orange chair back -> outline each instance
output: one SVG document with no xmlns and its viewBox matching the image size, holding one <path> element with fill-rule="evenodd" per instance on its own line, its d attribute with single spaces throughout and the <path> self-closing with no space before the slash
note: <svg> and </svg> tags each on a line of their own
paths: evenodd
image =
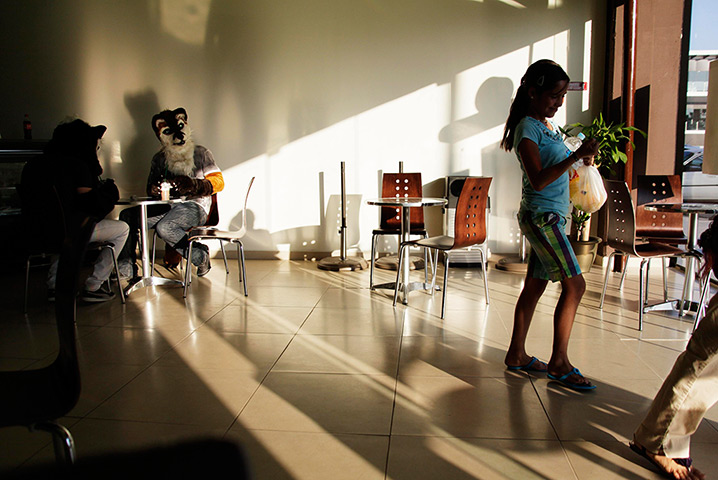
<svg viewBox="0 0 718 480">
<path fill-rule="evenodd" d="M 422 186 L 421 173 L 384 173 L 382 180 L 382 197 L 422 197 Z M 382 207 L 381 212 L 381 217 L 380 228 L 400 230 L 401 226 L 401 208 L 397 207 Z M 410 211 L 410 228 L 424 228 L 424 219 L 423 208 L 412 208 Z"/>
<path fill-rule="evenodd" d="M 486 211 L 489 189 L 492 179 L 491 177 L 468 177 L 465 181 L 458 200 L 456 211 L 454 233 L 454 243 L 453 248 L 460 248 L 483 243 L 486 239 Z"/>
</svg>

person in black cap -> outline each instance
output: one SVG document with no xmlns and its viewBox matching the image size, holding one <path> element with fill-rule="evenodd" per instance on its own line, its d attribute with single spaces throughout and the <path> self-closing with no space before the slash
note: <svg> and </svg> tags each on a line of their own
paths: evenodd
<svg viewBox="0 0 718 480">
<path fill-rule="evenodd" d="M 76 119 L 61 124 L 56 127 L 43 155 L 27 163 L 23 171 L 21 182 L 23 213 L 34 237 L 43 240 L 51 248 L 61 243 L 65 228 L 75 228 L 83 218 L 89 216 L 97 221 L 90 242 L 111 242 L 117 251 L 122 250 L 130 228 L 125 222 L 104 218 L 114 207 L 119 197 L 119 191 L 111 179 L 101 180 L 102 169 L 97 154 L 100 148 L 100 141 L 106 130 L 105 125 L 91 126 L 82 120 Z M 81 299 L 88 302 L 102 302 L 114 298 L 114 292 L 100 288 L 112 272 L 113 262 L 111 254 L 107 249 L 102 249 L 85 284 Z M 59 256 L 53 256 L 47 278 L 48 300 L 53 301 Z M 65 219 L 58 219 L 48 211 L 48 195 L 54 195 L 54 189 L 61 205 Z"/>
</svg>

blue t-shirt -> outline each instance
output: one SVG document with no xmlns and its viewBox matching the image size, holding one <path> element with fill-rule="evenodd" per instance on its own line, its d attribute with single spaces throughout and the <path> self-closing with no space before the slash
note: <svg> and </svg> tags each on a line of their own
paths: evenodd
<svg viewBox="0 0 718 480">
<path fill-rule="evenodd" d="M 529 211 L 537 213 L 544 212 L 554 212 L 566 217 L 570 214 L 569 185 L 569 178 L 568 171 L 540 191 L 534 190 L 530 183 L 522 162 L 518 148 L 521 141 L 525 138 L 533 142 L 538 146 L 542 168 L 546 168 L 565 160 L 572 152 L 564 145 L 562 135 L 554 122 L 549 120 L 553 128 L 553 132 L 540 121 L 528 116 L 520 120 L 514 134 L 514 146 L 522 171 L 522 190 L 521 211 Z"/>
</svg>

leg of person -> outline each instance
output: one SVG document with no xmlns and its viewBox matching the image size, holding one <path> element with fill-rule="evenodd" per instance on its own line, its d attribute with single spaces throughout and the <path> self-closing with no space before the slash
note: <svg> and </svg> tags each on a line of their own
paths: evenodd
<svg viewBox="0 0 718 480">
<path fill-rule="evenodd" d="M 690 437 L 696 431 L 706 412 L 718 399 L 718 295 L 711 300 L 708 312 L 694 333 L 685 351 L 679 356 L 652 403 L 646 416 L 634 434 L 634 440 L 631 445 L 632 449 L 646 458 L 664 472 L 677 475 L 677 478 L 702 478 L 703 474 L 690 465 Z"/>
<path fill-rule="evenodd" d="M 173 204 L 171 210 L 155 225 L 158 235 L 166 242 L 175 248 L 182 256 L 186 258 L 188 246 L 188 241 L 186 231 L 193 227 L 204 224 L 206 220 L 207 215 L 203 208 L 198 204 L 194 202 L 184 202 L 177 204 Z M 196 266 L 207 265 L 209 258 L 208 250 L 205 249 L 201 248 L 193 248 L 193 253 L 191 261 Z"/>
<path fill-rule="evenodd" d="M 137 255 L 136 251 L 139 240 L 139 233 L 140 207 L 130 207 L 122 210 L 119 215 L 119 219 L 128 224 L 129 228 L 128 236 L 124 246 L 118 255 L 118 262 L 121 276 L 130 278 L 137 275 Z"/>
<path fill-rule="evenodd" d="M 572 248 L 565 233 L 566 219 L 560 215 L 551 212 L 543 213 L 524 212 L 519 222 L 522 232 L 530 243 L 532 251 L 538 260 L 533 277 L 541 276 L 554 282 L 561 281 L 562 291 L 554 313 L 554 342 L 551 358 L 548 363 L 547 374 L 550 379 L 559 381 L 564 385 L 577 390 L 587 390 L 595 388 L 573 367 L 568 359 L 568 343 L 576 311 L 585 290 L 585 283 Z"/>
<path fill-rule="evenodd" d="M 591 388 L 591 383 L 582 376 L 579 371 L 572 366 L 568 358 L 568 345 L 573 324 L 578 306 L 585 292 L 586 287 L 584 277 L 580 275 L 565 278 L 561 281 L 562 291 L 554 313 L 554 331 L 552 355 L 549 361 L 549 372 L 552 377 L 563 378 L 562 382 L 569 386 Z"/>
<path fill-rule="evenodd" d="M 100 286 L 107 280 L 114 266 L 111 252 L 106 249 L 102 249 L 99 254 L 97 259 L 94 263 L 92 272 L 85 282 L 85 289 L 82 297 L 84 301 L 95 302 L 108 300 L 114 297 L 113 293 L 100 291 Z M 113 244 L 116 252 L 121 250 L 125 243 L 129 233 L 129 225 L 123 221 L 103 219 L 96 225 L 90 238 L 90 242 L 109 242 Z"/>
<path fill-rule="evenodd" d="M 522 291 L 517 300 L 514 315 L 514 322 L 510 345 L 505 358 L 505 364 L 511 370 L 521 370 L 541 372 L 545 372 L 547 367 L 545 363 L 527 354 L 525 347 L 526 339 L 536 306 L 547 285 L 548 280 L 534 277 L 538 260 L 533 252 L 529 256 L 527 272 Z"/>
</svg>

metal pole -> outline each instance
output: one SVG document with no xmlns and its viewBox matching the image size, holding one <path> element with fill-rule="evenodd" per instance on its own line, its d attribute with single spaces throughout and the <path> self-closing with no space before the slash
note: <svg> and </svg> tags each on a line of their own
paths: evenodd
<svg viewBox="0 0 718 480">
<path fill-rule="evenodd" d="M 346 197 L 345 174 L 345 163 L 343 160 L 341 163 L 341 214 L 340 237 L 341 242 L 340 251 L 340 257 L 342 261 L 346 260 L 347 256 L 346 235 Z"/>
</svg>

